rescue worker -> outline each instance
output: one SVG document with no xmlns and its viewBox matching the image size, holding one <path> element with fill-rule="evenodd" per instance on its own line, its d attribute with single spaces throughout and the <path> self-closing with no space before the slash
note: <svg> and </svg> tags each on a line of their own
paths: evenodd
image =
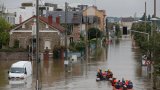
<svg viewBox="0 0 160 90">
<path fill-rule="evenodd" d="M 106 78 L 107 74 L 107 71 L 104 71 L 102 74 L 104 80 L 108 79 Z"/>
<path fill-rule="evenodd" d="M 108 79 L 113 77 L 113 74 L 110 70 L 109 68 L 107 71 L 107 74 L 106 78 Z"/>
<path fill-rule="evenodd" d="M 113 78 L 112 82 L 112 86 L 116 86 L 115 85 L 117 81 L 116 78 Z"/>
<path fill-rule="evenodd" d="M 128 89 L 132 89 L 133 88 L 133 84 L 129 79 L 127 87 Z"/>
<path fill-rule="evenodd" d="M 126 80 L 125 85 L 128 86 L 128 80 Z"/>
<path fill-rule="evenodd" d="M 122 80 L 122 85 L 125 85 L 125 81 L 123 77 Z"/>
<path fill-rule="evenodd" d="M 121 87 L 121 83 L 119 79 L 118 82 L 115 83 L 115 87 L 116 89 L 120 89 Z"/>
</svg>

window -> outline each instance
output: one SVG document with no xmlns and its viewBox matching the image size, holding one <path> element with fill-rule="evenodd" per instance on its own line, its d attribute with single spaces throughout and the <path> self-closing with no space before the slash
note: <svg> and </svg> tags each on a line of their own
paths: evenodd
<svg viewBox="0 0 160 90">
<path fill-rule="evenodd" d="M 25 73 L 25 69 L 23 68 L 19 68 L 13 67 L 15 68 L 11 68 L 10 72 L 13 73 Z"/>
</svg>

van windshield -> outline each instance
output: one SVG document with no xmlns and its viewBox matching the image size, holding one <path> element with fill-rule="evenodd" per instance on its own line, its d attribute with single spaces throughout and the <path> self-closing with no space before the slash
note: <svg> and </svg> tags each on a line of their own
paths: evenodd
<svg viewBox="0 0 160 90">
<path fill-rule="evenodd" d="M 25 69 L 23 68 L 19 68 L 13 67 L 15 68 L 11 68 L 10 72 L 13 73 L 24 73 L 25 71 Z"/>
</svg>

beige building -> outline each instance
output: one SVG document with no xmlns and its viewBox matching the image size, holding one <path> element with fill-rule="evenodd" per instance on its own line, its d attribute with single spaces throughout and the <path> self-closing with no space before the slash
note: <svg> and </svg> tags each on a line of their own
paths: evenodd
<svg viewBox="0 0 160 90">
<path fill-rule="evenodd" d="M 104 10 L 98 10 L 96 6 L 91 6 L 89 7 L 85 10 L 83 12 L 83 16 L 86 16 L 90 19 L 94 19 L 93 20 L 89 20 L 90 22 L 90 23 L 89 27 L 93 27 L 91 26 L 99 28 L 102 32 L 103 31 L 105 30 L 105 24 L 106 26 L 105 21 L 105 19 L 106 15 Z"/>
<path fill-rule="evenodd" d="M 130 17 L 125 17 L 127 18 L 121 18 L 121 24 L 120 22 L 121 26 L 122 27 L 127 27 L 128 30 L 131 29 L 133 21 L 134 21 L 134 18 Z"/>
</svg>

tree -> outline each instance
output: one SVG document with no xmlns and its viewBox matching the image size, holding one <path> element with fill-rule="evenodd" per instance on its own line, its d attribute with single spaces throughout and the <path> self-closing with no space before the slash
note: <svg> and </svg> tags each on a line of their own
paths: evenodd
<svg viewBox="0 0 160 90">
<path fill-rule="evenodd" d="M 88 39 L 90 40 L 94 38 L 100 38 L 102 33 L 101 32 L 98 28 L 90 28 L 88 31 Z"/>
<path fill-rule="evenodd" d="M 115 35 L 118 37 L 120 37 L 120 25 L 119 24 L 115 24 Z"/>
<path fill-rule="evenodd" d="M 152 20 L 151 19 L 151 16 L 149 14 L 148 16 L 148 21 Z"/>
<path fill-rule="evenodd" d="M 146 14 L 144 13 L 142 17 L 141 16 L 140 20 L 145 21 L 145 16 L 146 18 L 148 17 L 144 15 Z"/>
<path fill-rule="evenodd" d="M 138 33 L 134 33 L 133 31 L 134 37 L 134 38 L 136 42 L 139 46 L 143 52 L 147 52 L 147 50 L 149 49 L 149 45 L 148 42 L 149 44 L 147 35 Z M 148 27 L 145 27 L 145 23 L 143 23 L 139 22 L 141 23 L 136 23 L 132 24 L 132 28 L 131 29 L 136 31 L 145 32 L 145 28 L 146 28 L 146 32 L 150 33 L 150 26 L 149 28 L 150 24 L 149 26 L 148 22 L 146 26 Z"/>
<path fill-rule="evenodd" d="M 11 26 L 7 21 L 6 22 L 4 18 L 0 17 L 0 45 L 1 47 L 0 48 L 2 48 L 2 46 L 8 46 L 9 42 L 9 35 L 8 30 L 9 30 Z"/>
<path fill-rule="evenodd" d="M 0 33 L 3 32 L 5 32 L 10 29 L 11 26 L 4 18 L 0 17 Z"/>
</svg>

